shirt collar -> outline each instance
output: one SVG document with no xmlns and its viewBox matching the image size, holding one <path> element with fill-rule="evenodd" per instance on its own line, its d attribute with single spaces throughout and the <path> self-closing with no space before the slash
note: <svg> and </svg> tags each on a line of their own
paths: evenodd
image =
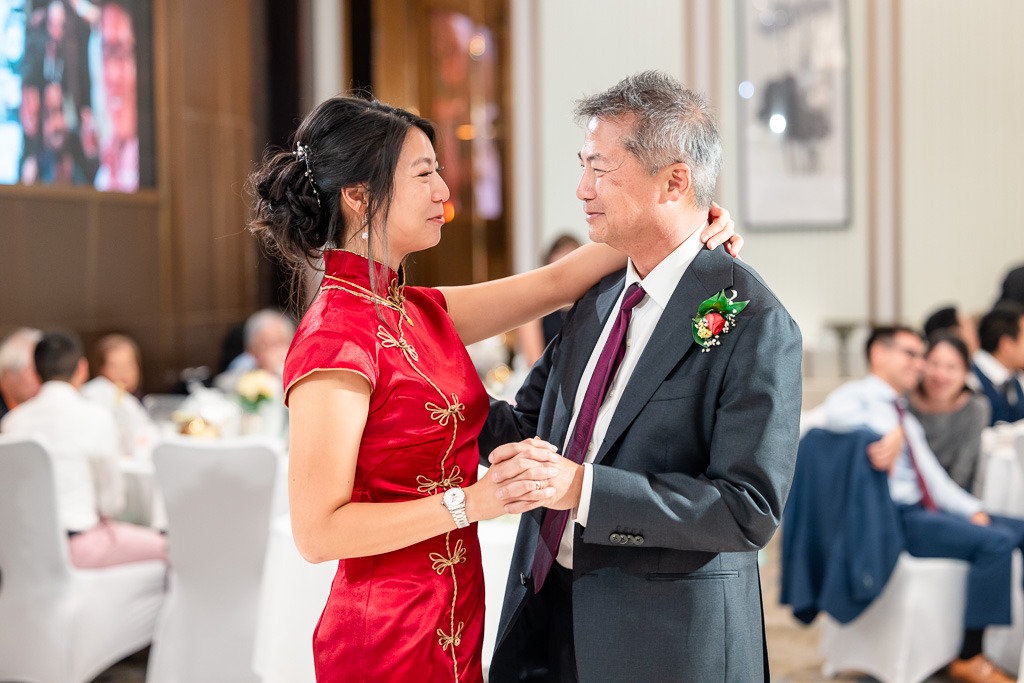
<svg viewBox="0 0 1024 683">
<path fill-rule="evenodd" d="M 900 393 L 884 380 L 875 374 L 868 374 L 864 381 L 870 392 L 881 399 L 888 401 L 897 401 L 904 402 L 904 398 Z"/>
<path fill-rule="evenodd" d="M 989 352 L 982 350 L 977 350 L 972 357 L 973 362 L 981 372 L 995 385 L 999 386 L 1003 384 L 1011 378 L 1011 372 L 1004 366 L 993 356 Z"/>
<path fill-rule="evenodd" d="M 37 396 L 42 397 L 48 397 L 59 398 L 78 395 L 78 390 L 67 381 L 57 380 L 51 380 L 43 383 Z"/>
<path fill-rule="evenodd" d="M 625 289 L 635 283 L 640 283 L 649 298 L 663 310 L 666 308 L 683 275 L 703 246 L 700 237 L 703 227 L 697 230 L 672 252 L 661 261 L 645 278 L 641 279 L 637 273 L 631 258 L 626 272 Z"/>
</svg>

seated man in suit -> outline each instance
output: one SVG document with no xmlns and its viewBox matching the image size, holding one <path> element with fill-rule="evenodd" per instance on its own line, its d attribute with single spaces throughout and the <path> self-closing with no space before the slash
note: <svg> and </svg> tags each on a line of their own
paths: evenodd
<svg viewBox="0 0 1024 683">
<path fill-rule="evenodd" d="M 1014 422 L 1024 419 L 1024 390 L 1019 375 L 1024 369 L 1024 306 L 1012 301 L 1001 301 L 979 322 L 981 349 L 973 355 L 973 379 L 977 381 L 974 388 L 984 393 L 991 405 L 991 425 L 1000 422 Z"/>
<path fill-rule="evenodd" d="M 0 433 L 15 435 L 35 435 L 41 438 L 52 457 L 59 521 L 69 535 L 69 553 L 72 564 L 80 568 L 93 568 L 151 559 L 166 560 L 166 545 L 164 537 L 154 530 L 109 520 L 124 506 L 123 483 L 117 460 L 119 456 L 118 429 L 112 414 L 103 407 L 84 398 L 79 390 L 88 377 L 88 367 L 79 338 L 69 333 L 49 333 L 42 337 L 35 348 L 34 360 L 42 385 L 37 396 L 18 406 L 0 421 Z"/>
<path fill-rule="evenodd" d="M 0 345 L 0 418 L 19 404 L 24 402 L 36 395 L 40 387 L 40 382 L 34 366 L 33 353 L 35 346 L 42 334 L 39 330 L 28 328 L 19 328 L 6 337 Z"/>
<path fill-rule="evenodd" d="M 889 491 L 902 526 L 907 553 L 919 557 L 949 557 L 971 562 L 968 578 L 964 644 L 959 658 L 950 665 L 950 674 L 956 681 L 1008 683 L 1012 680 L 994 668 L 982 654 L 982 631 L 988 625 L 1007 625 L 1011 623 L 1012 555 L 1015 548 L 1024 548 L 1024 521 L 987 515 L 979 501 L 951 480 L 929 447 L 922 426 L 907 409 L 906 395 L 919 383 L 923 367 L 924 343 L 916 332 L 906 327 L 884 327 L 873 330 L 866 345 L 870 374 L 865 379 L 844 384 L 825 399 L 826 430 L 838 432 L 866 428 L 885 436 L 867 447 L 867 456 L 876 470 L 888 472 Z"/>
</svg>

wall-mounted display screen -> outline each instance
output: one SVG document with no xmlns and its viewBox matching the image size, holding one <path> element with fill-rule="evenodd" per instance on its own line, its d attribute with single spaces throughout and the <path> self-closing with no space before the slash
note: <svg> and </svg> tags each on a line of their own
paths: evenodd
<svg viewBox="0 0 1024 683">
<path fill-rule="evenodd" d="M 152 9 L 149 0 L 0 0 L 0 184 L 91 186 L 100 191 L 131 192 L 154 185 L 152 79 Z"/>
</svg>

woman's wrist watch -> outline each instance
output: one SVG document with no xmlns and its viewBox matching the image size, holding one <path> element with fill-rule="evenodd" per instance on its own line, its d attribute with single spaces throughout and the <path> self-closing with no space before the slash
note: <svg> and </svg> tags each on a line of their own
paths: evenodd
<svg viewBox="0 0 1024 683">
<path fill-rule="evenodd" d="M 442 497 L 442 504 L 448 509 L 455 521 L 458 529 L 467 527 L 470 523 L 466 514 L 466 498 L 464 490 L 458 486 L 445 491 Z"/>
</svg>

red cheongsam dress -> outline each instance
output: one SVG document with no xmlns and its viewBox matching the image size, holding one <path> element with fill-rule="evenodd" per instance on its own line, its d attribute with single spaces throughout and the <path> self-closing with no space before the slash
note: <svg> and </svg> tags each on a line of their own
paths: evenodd
<svg viewBox="0 0 1024 683">
<path fill-rule="evenodd" d="M 325 276 L 319 292 L 300 324 L 288 354 L 284 372 L 286 394 L 296 381 L 319 371 L 345 368 L 365 376 L 372 388 L 368 418 L 360 442 L 352 502 L 397 502 L 417 499 L 475 482 L 479 459 L 477 438 L 489 408 L 484 388 L 448 314 L 443 294 L 431 288 L 404 287 L 398 274 L 376 263 L 379 274 L 376 297 L 371 291 L 367 259 L 349 252 L 334 250 L 325 252 Z M 476 523 L 395 551 L 367 557 L 340 560 L 326 607 L 312 636 L 318 683 L 349 681 L 482 682 L 481 659 L 484 617 L 484 583 Z"/>
</svg>

